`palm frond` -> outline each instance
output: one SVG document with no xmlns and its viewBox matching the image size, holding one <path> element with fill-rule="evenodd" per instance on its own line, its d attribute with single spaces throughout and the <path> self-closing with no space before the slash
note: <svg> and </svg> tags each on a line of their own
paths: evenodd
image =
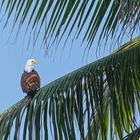
<svg viewBox="0 0 140 140">
<path fill-rule="evenodd" d="M 140 138 L 140 128 L 137 128 L 137 129 L 133 131 L 133 132 L 125 137 L 124 140 L 139 140 Z"/>
<path fill-rule="evenodd" d="M 139 36 L 134 38 L 132 38 L 134 39 L 129 42 L 123 45 L 118 49 L 113 52 L 114 53 L 116 53 L 121 52 L 134 46 L 138 45 L 140 41 L 140 37 Z"/>
<path fill-rule="evenodd" d="M 0 120 L 0 139 L 6 139 L 13 136 L 15 140 L 19 138 L 23 137 L 23 140 L 28 139 L 50 139 L 50 132 L 54 139 L 58 139 L 60 140 L 65 139 L 69 140 L 70 139 L 100 139 L 107 140 L 108 136 L 111 140 L 114 137 L 118 138 L 123 139 L 125 135 L 132 132 L 139 127 L 138 119 L 140 118 L 140 93 L 139 95 L 140 87 L 140 69 L 139 65 L 140 51 L 140 43 L 138 39 L 134 44 L 133 40 L 127 44 L 129 44 L 130 48 L 120 52 L 110 55 L 85 66 L 60 78 L 49 84 L 41 88 L 36 95 L 32 100 L 25 98 L 2 114 Z"/>
<path fill-rule="evenodd" d="M 130 2 L 129 0 L 122 1 L 118 0 L 94 0 L 90 1 L 86 0 L 65 0 L 63 1 L 59 0 L 53 1 L 55 0 L 41 0 L 43 1 L 36 0 L 34 1 L 30 0 L 26 1 L 22 0 L 15 0 L 9 1 L 11 0 L 4 1 L 4 0 L 0 3 L 1 11 L 4 11 L 5 15 L 7 19 L 5 25 L 6 26 L 10 19 L 14 16 L 14 21 L 13 28 L 19 24 L 19 29 L 24 25 L 27 27 L 26 31 L 29 30 L 33 33 L 35 43 L 37 40 L 39 35 L 43 33 L 42 41 L 45 45 L 47 40 L 50 40 L 50 45 L 57 40 L 61 42 L 62 39 L 67 40 L 71 36 L 76 39 L 82 38 L 82 42 L 86 41 L 87 45 L 89 48 L 93 45 L 95 37 L 98 36 L 99 44 L 103 39 L 109 35 L 114 39 L 114 37 L 118 38 L 122 37 L 127 30 L 131 35 L 136 31 L 139 26 L 139 19 L 140 11 L 139 9 L 140 3 L 138 0 L 134 0 Z"/>
</svg>

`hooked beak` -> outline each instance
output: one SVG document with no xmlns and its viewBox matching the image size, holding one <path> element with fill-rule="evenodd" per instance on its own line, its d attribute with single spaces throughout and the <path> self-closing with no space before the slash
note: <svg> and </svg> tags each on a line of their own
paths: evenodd
<svg viewBox="0 0 140 140">
<path fill-rule="evenodd" d="M 36 64 L 38 63 L 37 60 L 35 60 L 31 63 Z"/>
</svg>

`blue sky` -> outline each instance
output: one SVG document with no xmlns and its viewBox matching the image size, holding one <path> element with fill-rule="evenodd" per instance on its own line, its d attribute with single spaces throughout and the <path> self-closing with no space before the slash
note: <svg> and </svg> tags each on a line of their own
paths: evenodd
<svg viewBox="0 0 140 140">
<path fill-rule="evenodd" d="M 4 23 L 5 22 L 1 23 L 0 32 L 0 68 L 0 85 L 1 89 L 0 100 L 0 112 L 2 112 L 17 102 L 25 96 L 22 91 L 20 85 L 20 81 L 21 75 L 24 69 L 25 62 L 30 58 L 34 58 L 38 60 L 38 65 L 35 66 L 35 68 L 38 72 L 41 78 L 41 85 L 43 86 L 52 81 L 78 68 L 84 65 L 93 61 L 97 58 L 94 50 L 91 51 L 88 56 L 88 60 L 84 54 L 84 47 L 80 48 L 79 45 L 78 41 L 75 41 L 75 42 L 72 48 L 71 48 L 69 44 L 71 44 L 71 40 L 69 41 L 68 42 L 64 51 L 62 55 L 62 48 L 58 49 L 56 53 L 55 54 L 54 50 L 51 57 L 51 52 L 50 50 L 49 55 L 45 55 L 44 50 L 42 47 L 40 50 L 40 44 L 38 43 L 33 50 L 32 46 L 27 49 L 27 42 L 23 40 L 23 36 L 22 32 L 24 31 L 25 26 L 22 28 L 17 40 L 15 42 L 15 34 L 17 33 L 17 29 L 15 29 L 11 35 L 10 39 L 8 40 L 9 35 L 9 31 L 11 28 L 10 24 L 12 24 L 12 20 L 11 19 L 7 27 L 3 30 L 2 29 L 2 25 L 3 27 Z M 42 40 L 41 36 L 39 39 L 40 43 Z M 25 35 L 28 39 L 29 34 Z M 55 43 L 53 47 L 56 47 Z"/>
<path fill-rule="evenodd" d="M 26 36 L 24 41 L 24 32 L 26 27 L 26 23 L 23 25 L 20 31 L 17 39 L 15 39 L 16 34 L 18 31 L 18 26 L 15 26 L 15 28 L 12 33 L 11 35 L 10 31 L 11 31 L 14 19 L 14 15 L 11 17 L 5 29 L 3 31 L 3 27 L 6 20 L 6 16 L 3 17 L 4 11 L 1 11 L 0 18 L 0 73 L 0 92 L 1 90 L 0 99 L 0 112 L 2 112 L 17 102 L 25 96 L 22 91 L 20 85 L 20 79 L 24 69 L 24 66 L 26 62 L 29 58 L 34 58 L 38 60 L 38 65 L 35 66 L 35 69 L 39 74 L 41 78 L 41 86 L 43 86 L 64 75 L 74 70 L 83 66 L 84 65 L 94 61 L 97 59 L 96 54 L 95 48 L 90 50 L 90 51 L 87 59 L 87 55 L 84 55 L 85 45 L 84 47 L 84 43 L 82 47 L 79 46 L 81 41 L 80 38 L 73 43 L 72 48 L 71 45 L 72 38 L 69 39 L 65 47 L 63 54 L 62 53 L 63 46 L 64 42 L 64 40 L 62 40 L 56 52 L 54 51 L 57 46 L 58 45 L 54 43 L 53 47 L 54 49 L 47 54 L 49 55 L 45 55 L 44 48 L 43 46 L 41 49 L 42 36 L 40 35 L 38 39 L 38 41 L 35 47 L 33 49 L 33 44 L 31 43 L 29 49 L 28 46 L 28 40 L 30 36 L 30 29 Z M 101 53 L 100 57 L 102 57 L 110 52 L 106 50 L 104 53 Z M 1 21 L 2 17 L 4 19 Z M 10 38 L 9 40 L 9 36 L 10 34 Z M 43 28 L 42 31 L 43 33 Z M 73 33 L 72 36 L 74 35 Z M 96 44 L 96 39 L 95 42 Z"/>
</svg>

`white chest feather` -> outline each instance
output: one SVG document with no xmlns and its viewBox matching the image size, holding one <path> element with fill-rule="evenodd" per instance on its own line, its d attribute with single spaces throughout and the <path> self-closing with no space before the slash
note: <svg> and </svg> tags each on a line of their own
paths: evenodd
<svg viewBox="0 0 140 140">
<path fill-rule="evenodd" d="M 33 68 L 33 65 L 27 65 L 26 63 L 25 68 L 26 69 L 24 69 L 27 73 L 32 72 Z"/>
</svg>

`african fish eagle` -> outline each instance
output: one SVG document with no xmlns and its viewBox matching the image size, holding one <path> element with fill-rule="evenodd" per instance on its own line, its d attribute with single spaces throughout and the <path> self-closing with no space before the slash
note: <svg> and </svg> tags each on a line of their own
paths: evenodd
<svg viewBox="0 0 140 140">
<path fill-rule="evenodd" d="M 23 91 L 23 92 L 27 93 L 27 95 L 31 97 L 32 99 L 38 90 L 39 88 L 40 90 L 40 78 L 38 74 L 34 69 L 34 65 L 38 63 L 37 62 L 35 59 L 30 59 L 26 62 L 25 66 L 24 71 L 21 78 L 21 87 Z"/>
</svg>

